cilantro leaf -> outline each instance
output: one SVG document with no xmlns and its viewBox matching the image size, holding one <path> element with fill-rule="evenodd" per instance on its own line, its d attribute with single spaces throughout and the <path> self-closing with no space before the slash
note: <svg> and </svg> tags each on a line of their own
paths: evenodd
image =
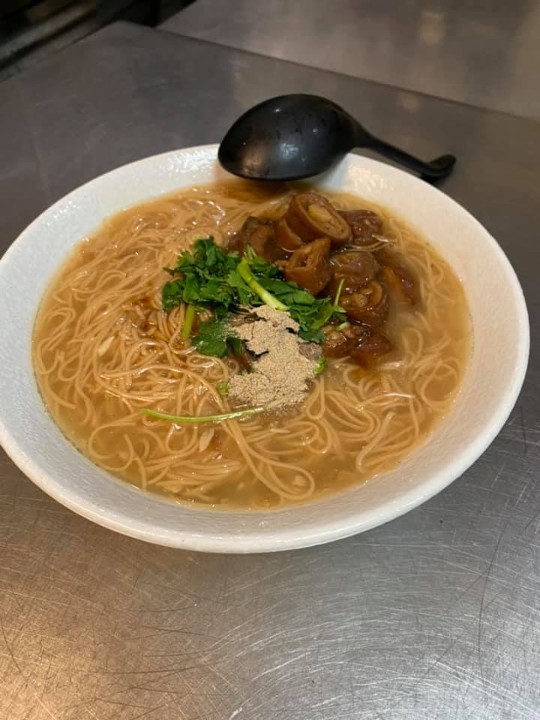
<svg viewBox="0 0 540 720">
<path fill-rule="evenodd" d="M 234 354 L 240 354 L 243 350 L 243 345 L 241 341 L 230 327 L 226 319 L 221 319 L 213 318 L 201 323 L 195 336 L 192 340 L 193 344 L 201 354 L 216 357 L 225 357 L 231 349 Z"/>
<path fill-rule="evenodd" d="M 176 268 L 165 268 L 174 278 L 163 286 L 162 293 L 162 304 L 165 311 L 170 310 L 183 302 L 214 310 L 221 316 L 227 313 L 236 303 L 236 294 L 227 280 L 229 273 L 234 270 L 240 260 L 240 256 L 236 253 L 228 253 L 214 243 L 213 238 L 205 238 L 196 241 L 192 252 L 184 251 L 178 258 Z"/>
<path fill-rule="evenodd" d="M 178 258 L 176 268 L 166 268 L 172 279 L 162 287 L 162 305 L 166 312 L 184 302 L 195 309 L 210 309 L 214 315 L 214 320 L 201 323 L 197 334 L 193 339 L 193 343 L 202 354 L 223 357 L 230 351 L 239 355 L 238 348 L 232 348 L 230 329 L 223 320 L 241 307 L 248 308 L 265 304 L 281 311 L 286 311 L 299 325 L 299 334 L 302 339 L 320 343 L 324 341 L 323 327 L 331 321 L 343 322 L 346 318 L 344 310 L 337 305 L 339 292 L 333 302 L 329 297 L 318 298 L 294 283 L 286 280 L 278 267 L 259 256 L 249 245 L 243 258 L 238 252 L 229 252 L 214 243 L 212 236 L 195 241 L 192 251 L 184 251 Z"/>
</svg>

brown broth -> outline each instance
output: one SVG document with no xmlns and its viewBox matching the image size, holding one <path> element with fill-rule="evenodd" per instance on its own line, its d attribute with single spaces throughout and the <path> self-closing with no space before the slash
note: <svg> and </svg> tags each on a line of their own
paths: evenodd
<svg viewBox="0 0 540 720">
<path fill-rule="evenodd" d="M 215 387 L 239 369 L 234 360 L 202 357 L 178 340 L 184 312 L 179 308 L 166 315 L 160 308 L 160 289 L 168 277 L 162 268 L 173 265 L 179 252 L 190 247 L 196 237 L 211 235 L 220 243 L 250 215 L 277 217 L 283 210 L 291 187 L 235 183 L 194 188 L 139 205 L 108 219 L 94 234 L 77 245 L 47 291 L 37 317 L 33 341 L 34 368 L 41 394 L 52 417 L 76 447 L 98 465 L 134 485 L 179 500 L 223 508 L 272 508 L 315 499 L 367 481 L 395 466 L 418 447 L 450 409 L 466 367 L 472 337 L 463 287 L 447 263 L 413 230 L 384 210 L 350 195 L 325 193 L 339 209 L 373 208 L 384 217 L 383 236 L 395 244 L 420 282 L 421 302 L 412 309 L 393 301 L 385 331 L 397 348 L 373 370 L 364 370 L 348 360 L 331 361 L 328 371 L 318 378 L 304 404 L 280 416 L 260 416 L 208 426 L 177 426 L 143 417 L 141 408 L 151 407 L 181 415 L 211 414 L 229 409 Z"/>
</svg>

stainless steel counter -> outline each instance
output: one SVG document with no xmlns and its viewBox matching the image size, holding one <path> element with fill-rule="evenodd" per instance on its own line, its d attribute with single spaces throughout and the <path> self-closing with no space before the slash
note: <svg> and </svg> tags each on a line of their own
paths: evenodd
<svg viewBox="0 0 540 720">
<path fill-rule="evenodd" d="M 182 35 L 345 74 L 439 97 L 526 117 L 540 119 L 540 98 L 537 69 L 540 65 L 540 4 L 535 0 L 451 0 L 399 0 L 332 0 L 324 2 L 313 0 L 273 0 L 266 2 L 247 0 L 198 0 L 164 22 L 162 28 Z"/>
<path fill-rule="evenodd" d="M 540 465 L 539 315 L 540 127 L 533 122 L 416 95 L 348 77 L 265 58 L 166 33 L 118 24 L 0 85 L 0 240 L 2 251 L 38 212 L 75 186 L 122 163 L 175 147 L 217 141 L 239 112 L 267 96 L 303 90 L 329 96 L 352 111 L 383 137 L 427 158 L 454 151 L 460 162 L 442 189 L 474 213 L 499 240 L 519 274 L 527 296 L 533 329 L 531 364 L 524 392 L 503 431 L 482 458 L 444 493 L 400 519 L 362 535 L 322 547 L 273 555 L 245 556 L 200 555 L 147 545 L 93 525 L 44 496 L 2 454 L 0 458 L 0 718 L 8 720 L 303 720 L 529 720 L 540 717 L 540 487 L 537 482 Z"/>
</svg>

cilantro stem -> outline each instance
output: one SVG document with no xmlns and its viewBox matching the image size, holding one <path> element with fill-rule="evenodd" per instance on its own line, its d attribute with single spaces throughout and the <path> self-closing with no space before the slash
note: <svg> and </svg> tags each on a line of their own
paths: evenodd
<svg viewBox="0 0 540 720">
<path fill-rule="evenodd" d="M 327 368 L 328 367 L 328 363 L 326 357 L 322 354 L 318 359 L 316 365 L 314 373 L 315 375 L 319 375 L 323 373 Z"/>
<path fill-rule="evenodd" d="M 179 337 L 183 340 L 187 340 L 190 336 L 195 316 L 195 306 L 191 304 L 187 304 L 185 313 L 184 318 L 184 323 Z"/>
<path fill-rule="evenodd" d="M 336 308 L 338 306 L 339 302 L 342 292 L 344 284 L 344 278 L 341 278 L 336 293 L 333 304 Z"/>
<path fill-rule="evenodd" d="M 228 389 L 228 382 L 224 380 L 220 380 L 216 385 L 216 389 L 219 395 L 224 396 L 224 397 L 228 395 L 229 390 Z"/>
<path fill-rule="evenodd" d="M 262 412 L 266 409 L 262 407 L 255 407 L 242 410 L 231 411 L 227 413 L 205 416 L 180 416 L 164 413 L 145 408 L 140 411 L 148 417 L 159 419 L 178 424 L 196 425 L 200 424 L 217 423 L 229 420 L 245 417 Z"/>
<path fill-rule="evenodd" d="M 288 307 L 284 304 L 273 295 L 260 285 L 252 272 L 246 259 L 244 257 L 238 265 L 237 269 L 239 274 L 253 292 L 263 301 L 263 303 L 278 311 L 287 311 Z"/>
</svg>

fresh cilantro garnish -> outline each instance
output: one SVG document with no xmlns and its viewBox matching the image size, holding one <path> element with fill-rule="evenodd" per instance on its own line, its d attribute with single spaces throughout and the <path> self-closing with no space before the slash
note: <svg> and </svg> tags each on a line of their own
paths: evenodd
<svg viewBox="0 0 540 720">
<path fill-rule="evenodd" d="M 285 280 L 279 268 L 260 257 L 249 246 L 244 257 L 236 252 L 228 252 L 215 244 L 212 237 L 196 240 L 192 251 L 185 251 L 179 257 L 175 269 L 167 268 L 173 279 L 165 284 L 162 293 L 163 309 L 168 311 L 182 303 L 186 303 L 195 309 L 209 309 L 213 311 L 215 320 L 221 320 L 240 308 L 256 307 L 265 304 L 275 309 L 288 312 L 299 325 L 299 334 L 302 339 L 320 343 L 324 341 L 323 327 L 333 320 L 340 322 L 345 320 L 345 312 L 337 305 L 338 296 L 334 302 L 329 298 L 317 298 L 293 282 Z M 222 357 L 228 353 L 230 345 L 234 345 L 234 337 L 226 334 L 226 324 L 220 325 L 211 320 L 201 324 L 193 342 L 200 353 Z M 230 348 L 235 354 L 239 354 L 240 348 Z"/>
<path fill-rule="evenodd" d="M 241 339 L 237 337 L 233 330 L 230 328 L 226 319 L 213 318 L 200 324 L 196 335 L 193 337 L 192 342 L 199 352 L 204 355 L 218 357 L 223 357 L 229 354 L 238 355 L 243 352 L 243 344 Z"/>
<path fill-rule="evenodd" d="M 326 370 L 328 366 L 328 362 L 325 356 L 321 354 L 318 359 L 316 364 L 315 371 L 314 371 L 316 376 L 317 375 L 321 374 Z"/>
<path fill-rule="evenodd" d="M 202 308 L 208 308 L 214 310 L 219 316 L 223 316 L 237 304 L 237 294 L 228 281 L 229 274 L 235 271 L 241 256 L 237 253 L 228 253 L 214 243 L 213 238 L 204 238 L 196 241 L 192 252 L 184 251 L 178 258 L 176 268 L 165 268 L 175 279 L 166 283 L 162 290 L 162 301 L 164 310 L 168 311 L 184 302 Z"/>
<path fill-rule="evenodd" d="M 219 423 L 234 419 L 239 419 L 263 412 L 266 409 L 263 407 L 246 408 L 225 413 L 205 416 L 179 416 L 152 410 L 144 407 L 141 412 L 148 417 L 155 419 L 163 420 L 177 424 L 199 425 L 200 424 Z"/>
</svg>

